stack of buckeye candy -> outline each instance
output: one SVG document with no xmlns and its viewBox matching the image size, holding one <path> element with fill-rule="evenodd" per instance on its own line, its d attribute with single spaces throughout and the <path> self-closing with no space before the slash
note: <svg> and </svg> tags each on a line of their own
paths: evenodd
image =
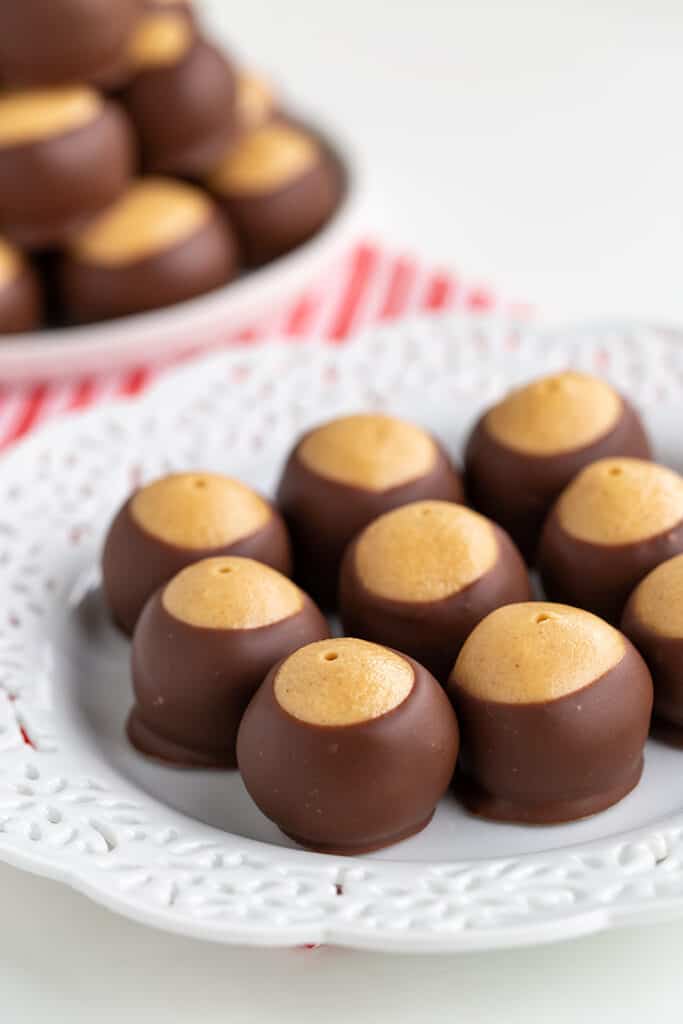
<svg viewBox="0 0 683 1024">
<path fill-rule="evenodd" d="M 203 33 L 189 0 L 23 0 L 0 7 L 0 333 L 21 332 L 55 324 L 96 322 L 175 304 L 226 284 L 245 267 L 257 266 L 289 251 L 317 232 L 334 210 L 343 188 L 339 168 L 323 142 L 284 111 L 264 81 L 238 68 Z"/>
</svg>

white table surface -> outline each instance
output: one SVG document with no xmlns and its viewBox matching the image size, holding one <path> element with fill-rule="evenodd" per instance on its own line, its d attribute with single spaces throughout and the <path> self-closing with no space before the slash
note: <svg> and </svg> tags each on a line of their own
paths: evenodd
<svg viewBox="0 0 683 1024">
<path fill-rule="evenodd" d="M 287 82 L 293 95 L 315 97 L 315 103 L 357 143 L 370 171 L 369 229 L 409 249 L 490 280 L 513 297 L 531 301 L 546 318 L 562 322 L 597 315 L 641 316 L 661 322 L 683 322 L 683 151 L 678 117 L 683 86 L 683 8 L 678 0 L 536 0 L 344 0 L 339 5 L 313 0 L 206 0 L 206 6 L 243 55 Z M 159 1022 L 189 1024 L 333 1021 L 513 1022 L 630 1021 L 680 1015 L 682 922 L 612 933 L 550 947 L 471 956 L 410 958 L 360 954 L 326 948 L 313 951 L 251 951 L 214 947 L 157 933 L 111 915 L 64 888 L 0 866 L 0 1019 L 4 1024 Z"/>
</svg>

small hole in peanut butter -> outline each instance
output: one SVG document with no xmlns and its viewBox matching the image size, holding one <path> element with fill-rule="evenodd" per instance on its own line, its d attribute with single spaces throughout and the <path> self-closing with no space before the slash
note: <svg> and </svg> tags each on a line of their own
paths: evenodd
<svg viewBox="0 0 683 1024">
<path fill-rule="evenodd" d="M 198 479 L 194 481 L 194 485 L 196 489 L 205 489 L 206 487 L 206 481 L 202 479 Z"/>
<path fill-rule="evenodd" d="M 614 466 L 608 470 L 610 476 L 616 477 L 621 475 L 622 471 L 620 467 Z"/>
<path fill-rule="evenodd" d="M 542 613 L 537 616 L 535 620 L 537 624 L 541 624 L 550 620 L 552 618 L 548 614 Z"/>
<path fill-rule="evenodd" d="M 338 659 L 338 654 L 334 652 L 329 652 L 324 655 L 324 660 L 330 662 L 334 661 Z"/>
<path fill-rule="evenodd" d="M 229 567 L 223 567 L 218 570 L 218 573 L 222 575 L 226 575 L 231 573 L 232 569 Z"/>
</svg>

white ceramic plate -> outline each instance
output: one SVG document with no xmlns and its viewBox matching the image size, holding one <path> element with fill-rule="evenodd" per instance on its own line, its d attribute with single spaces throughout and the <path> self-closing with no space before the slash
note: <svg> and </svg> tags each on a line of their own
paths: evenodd
<svg viewBox="0 0 683 1024">
<path fill-rule="evenodd" d="M 327 143 L 338 156 L 345 175 L 346 190 L 341 204 L 327 225 L 311 240 L 280 259 L 204 296 L 161 310 L 99 324 L 0 336 L 0 380 L 4 382 L 53 378 L 125 367 L 206 347 L 222 339 L 285 300 L 316 277 L 334 257 L 361 229 L 365 199 L 364 177 L 359 159 L 353 153 L 353 147 L 335 135 L 334 140 Z M 312 116 L 309 123 L 318 124 Z"/>
<path fill-rule="evenodd" d="M 449 796 L 423 834 L 379 854 L 351 860 L 296 850 L 252 805 L 237 774 L 191 772 L 151 765 L 128 747 L 122 729 L 131 702 L 127 644 L 108 623 L 98 592 L 98 552 L 109 518 L 134 482 L 176 467 L 226 470 L 271 491 L 285 452 L 301 429 L 339 412 L 375 406 L 412 417 L 437 431 L 455 453 L 475 414 L 511 384 L 567 364 L 605 373 L 643 410 L 662 459 L 683 470 L 683 341 L 646 328 L 597 328 L 562 337 L 503 322 L 452 318 L 415 321 L 376 332 L 343 350 L 314 343 L 223 354 L 183 368 L 138 402 L 112 404 L 48 427 L 12 451 L 0 464 L 0 856 L 15 865 L 64 881 L 117 911 L 158 927 L 216 941 L 277 945 L 325 942 L 391 951 L 469 950 L 550 941 L 624 923 L 660 919 L 683 912 L 683 754 L 651 741 L 642 785 L 619 805 L 591 819 L 565 826 L 531 828 L 490 824 L 468 817 Z"/>
</svg>

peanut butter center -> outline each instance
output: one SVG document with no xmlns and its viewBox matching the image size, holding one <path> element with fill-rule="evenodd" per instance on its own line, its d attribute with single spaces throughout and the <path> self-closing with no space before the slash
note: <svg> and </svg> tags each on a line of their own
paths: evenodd
<svg viewBox="0 0 683 1024">
<path fill-rule="evenodd" d="M 230 630 L 260 628 L 279 622 L 300 612 L 303 607 L 303 594 L 295 584 L 274 569 L 250 559 L 237 557 L 223 557 L 203 560 L 181 571 L 163 590 L 162 603 L 167 612 L 175 618 L 188 624 L 202 628 Z"/>
<path fill-rule="evenodd" d="M 652 631 L 664 637 L 679 639 L 683 637 L 683 555 L 678 555 L 655 568 L 638 586 L 633 597 L 635 613 L 639 620 Z"/>
<path fill-rule="evenodd" d="M 187 184 L 162 178 L 146 178 L 134 183 L 124 196 L 93 221 L 79 236 L 72 251 L 79 260 L 105 266 L 116 267 L 147 258 L 167 250 L 191 237 L 211 220 L 213 207 L 208 197 L 198 189 Z"/>
<path fill-rule="evenodd" d="M 451 685 L 456 684 L 478 699 L 513 704 L 521 704 L 551 701 L 575 692 L 595 681 L 618 665 L 626 651 L 625 640 L 619 632 L 591 613 L 563 605 L 544 602 L 525 602 L 499 608 L 484 619 L 469 636 L 456 662 L 451 678 Z"/>
<path fill-rule="evenodd" d="M 497 441 L 517 451 L 534 456 L 549 456 L 579 449 L 593 443 L 613 429 L 622 414 L 622 402 L 618 394 L 604 381 L 589 375 L 573 371 L 566 371 L 534 381 L 510 394 L 490 410 L 485 419 L 486 429 Z"/>
<path fill-rule="evenodd" d="M 267 524 L 272 514 L 270 507 L 260 496 L 238 480 L 209 473 L 199 472 L 175 474 L 159 479 L 137 492 L 131 500 L 130 513 L 135 522 L 148 533 L 169 544 L 198 551 L 225 547 L 253 534 Z"/>
<path fill-rule="evenodd" d="M 132 65 L 139 70 L 177 64 L 190 49 L 193 41 L 193 30 L 186 17 L 172 11 L 158 10 L 145 14 L 140 21 L 133 35 L 129 49 L 129 58 Z M 169 111 L 167 116 L 173 117 L 173 112 Z"/>
<path fill-rule="evenodd" d="M 23 255 L 13 246 L 5 240 L 0 237 L 0 287 L 6 287 L 12 283 L 18 278 L 25 266 L 25 261 Z"/>
<path fill-rule="evenodd" d="M 102 101 L 95 91 L 87 87 L 72 86 L 58 88 L 7 92 L 0 97 L 0 146 L 5 147 L 47 140 L 82 127 L 95 120 L 102 110 Z M 45 182 L 44 187 L 49 189 L 49 183 Z"/>
<path fill-rule="evenodd" d="M 414 672 L 409 662 L 399 655 L 381 646 L 352 638 L 325 640 L 307 645 L 294 653 L 280 667 L 274 682 L 275 697 L 282 708 L 292 716 L 310 724 L 324 726 L 344 726 L 357 724 L 377 718 L 395 709 L 407 698 L 414 685 Z"/>
<path fill-rule="evenodd" d="M 648 461 L 630 458 L 605 458 L 589 465 L 570 483 L 558 500 L 557 509 L 560 524 L 567 533 L 580 540 L 609 546 L 636 543 L 672 529 L 683 521 L 683 477 L 668 468 Z"/>
<path fill-rule="evenodd" d="M 210 177 L 210 186 L 226 196 L 234 196 L 271 193 L 299 179 L 315 167 L 320 159 L 319 147 L 312 137 L 299 130 L 286 125 L 273 122 L 262 126 L 244 134 L 228 152 Z"/>
<path fill-rule="evenodd" d="M 308 434 L 299 445 L 298 458 L 310 471 L 337 482 L 375 492 L 379 492 L 405 484 L 429 473 L 435 465 L 437 452 L 434 442 L 430 436 L 414 424 L 380 414 L 361 414 L 340 418 L 322 426 Z"/>
<path fill-rule="evenodd" d="M 455 594 L 491 570 L 497 561 L 499 550 L 493 524 L 481 515 L 462 506 L 443 501 L 423 501 L 407 505 L 382 515 L 365 529 L 358 540 L 355 557 L 356 572 L 366 588 L 379 596 L 400 601 L 421 602 L 437 601 Z"/>
</svg>

